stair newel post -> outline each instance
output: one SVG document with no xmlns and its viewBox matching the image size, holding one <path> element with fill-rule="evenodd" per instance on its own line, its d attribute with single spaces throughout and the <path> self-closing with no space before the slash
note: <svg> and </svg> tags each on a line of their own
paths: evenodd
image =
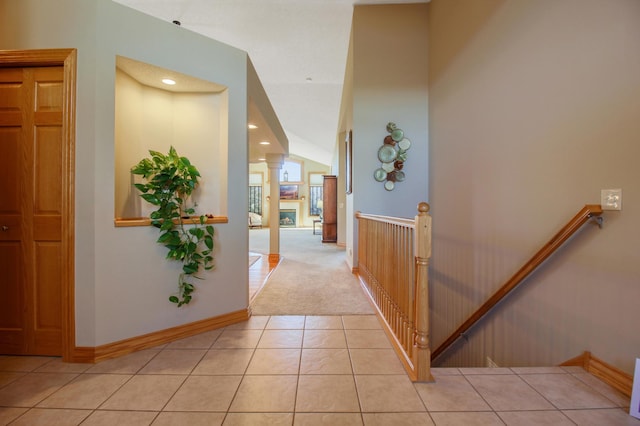
<svg viewBox="0 0 640 426">
<path fill-rule="evenodd" d="M 418 206 L 418 214 L 415 218 L 415 237 L 414 241 L 415 247 L 415 276 L 416 306 L 415 310 L 416 320 L 416 327 L 415 344 L 417 349 L 416 354 L 416 375 L 418 381 L 434 381 L 431 372 L 430 364 L 431 362 L 431 353 L 429 339 L 429 301 L 428 272 L 429 260 L 431 256 L 432 217 L 428 214 L 430 208 L 429 204 L 425 202 L 421 202 Z"/>
</svg>

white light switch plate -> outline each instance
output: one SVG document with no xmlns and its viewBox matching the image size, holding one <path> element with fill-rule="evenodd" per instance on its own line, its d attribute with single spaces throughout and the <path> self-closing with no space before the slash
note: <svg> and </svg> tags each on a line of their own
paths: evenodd
<svg viewBox="0 0 640 426">
<path fill-rule="evenodd" d="M 601 189 L 601 205 L 603 210 L 621 210 L 622 204 L 622 189 Z"/>
</svg>

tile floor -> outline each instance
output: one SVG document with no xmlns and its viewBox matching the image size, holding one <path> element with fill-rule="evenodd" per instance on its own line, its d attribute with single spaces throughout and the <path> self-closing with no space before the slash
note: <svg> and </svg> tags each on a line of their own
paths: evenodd
<svg viewBox="0 0 640 426">
<path fill-rule="evenodd" d="M 0 424 L 25 425 L 267 425 L 596 425 L 640 425 L 640 421 L 628 416 L 628 399 L 580 368 L 483 368 L 434 369 L 435 383 L 411 384 L 375 316 L 258 316 L 248 321 L 94 365 L 62 363 L 58 358 L 0 356 Z"/>
</svg>

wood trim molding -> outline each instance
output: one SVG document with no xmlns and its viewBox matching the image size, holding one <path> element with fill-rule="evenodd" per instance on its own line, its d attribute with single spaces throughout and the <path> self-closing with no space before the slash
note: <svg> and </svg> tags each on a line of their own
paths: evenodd
<svg viewBox="0 0 640 426">
<path fill-rule="evenodd" d="M 138 218 L 118 218 L 114 219 L 114 227 L 132 227 L 147 226 L 151 226 L 151 219 L 144 217 Z M 215 216 L 213 217 L 208 217 L 205 224 L 213 224 L 228 223 L 228 216 Z M 192 219 L 196 221 L 197 224 L 199 224 L 199 217 L 193 217 Z M 184 224 L 189 224 L 188 220 L 183 220 Z M 174 223 L 178 224 L 178 221 L 174 219 Z"/>
<path fill-rule="evenodd" d="M 608 364 L 602 360 L 591 355 L 590 351 L 585 351 L 583 354 L 562 363 L 560 366 L 577 366 L 581 367 L 593 375 L 599 378 L 625 395 L 630 398 L 632 393 L 633 383 L 633 376 L 624 372 L 621 370 Z"/>
<path fill-rule="evenodd" d="M 73 354 L 69 362 L 86 363 L 94 363 L 122 356 L 134 352 L 164 344 L 201 333 L 244 321 L 248 320 L 250 316 L 249 308 L 183 325 L 107 344 L 94 347 L 75 347 Z"/>
</svg>

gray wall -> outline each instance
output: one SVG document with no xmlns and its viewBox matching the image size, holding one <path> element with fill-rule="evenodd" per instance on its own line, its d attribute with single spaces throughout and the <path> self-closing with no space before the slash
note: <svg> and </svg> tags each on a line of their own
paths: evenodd
<svg viewBox="0 0 640 426">
<path fill-rule="evenodd" d="M 0 0 L 0 49 L 77 48 L 78 53 L 76 156 L 76 252 L 75 267 L 76 337 L 78 346 L 96 346 L 243 309 L 248 305 L 248 276 L 238 271 L 247 271 L 248 234 L 246 225 L 248 165 L 247 160 L 247 56 L 244 52 L 108 1 L 100 0 Z M 116 54 L 228 86 L 229 90 L 229 148 L 227 155 L 228 175 L 222 184 L 233 197 L 228 200 L 227 212 L 230 223 L 216 225 L 216 271 L 204 275 L 204 281 L 198 282 L 194 300 L 188 307 L 178 309 L 166 299 L 176 290 L 178 266 L 164 260 L 165 250 L 155 242 L 158 231 L 149 227 L 114 228 L 114 91 Z"/>
<path fill-rule="evenodd" d="M 357 240 L 354 241 L 354 212 L 359 212 L 404 217 L 414 217 L 417 213 L 417 206 L 419 202 L 428 200 L 428 184 L 427 71 L 427 4 L 410 4 L 405 5 L 395 5 L 355 6 L 354 11 L 352 33 L 353 99 L 353 194 L 347 196 L 346 231 L 347 260 L 350 265 L 357 266 Z M 373 173 L 380 165 L 377 153 L 387 133 L 386 124 L 394 121 L 412 143 L 404 169 L 406 180 L 397 184 L 393 191 L 385 190 L 383 184 L 374 180 Z"/>
<path fill-rule="evenodd" d="M 605 213 L 603 230 L 589 224 L 525 283 L 521 289 L 469 334 L 469 341 L 460 343 L 440 360 L 440 365 L 484 365 L 487 355 L 500 365 L 553 365 L 588 351 L 631 374 L 639 352 L 640 296 L 640 225 L 640 167 L 640 2 L 633 0 L 433 0 L 429 7 L 430 188 L 434 233 L 431 269 L 432 342 L 435 347 L 548 240 L 585 204 L 600 204 L 600 189 L 623 188 L 623 211 Z"/>
</svg>

